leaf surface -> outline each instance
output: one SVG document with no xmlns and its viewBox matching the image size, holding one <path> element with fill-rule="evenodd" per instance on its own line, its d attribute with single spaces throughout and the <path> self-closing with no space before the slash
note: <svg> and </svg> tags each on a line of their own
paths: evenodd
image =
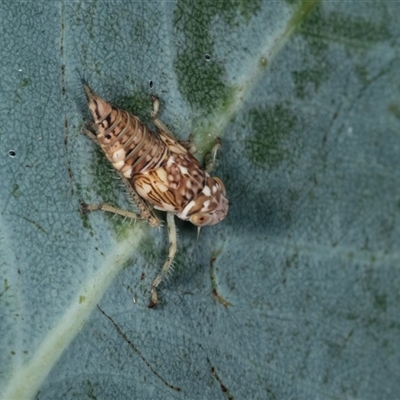
<svg viewBox="0 0 400 400">
<path fill-rule="evenodd" d="M 0 269 L 4 284 L 0 292 L 0 397 L 6 399 L 245 398 L 324 398 L 395 399 L 400 390 L 399 240 L 400 236 L 400 77 L 398 3 L 261 1 L 99 1 L 0 3 L 0 71 Z M 202 156 L 220 135 L 223 145 L 215 174 L 225 182 L 231 206 L 226 221 L 203 230 L 197 242 L 195 228 L 178 220 L 178 254 L 170 277 L 161 287 L 159 308 L 147 309 L 150 285 L 167 256 L 167 229 L 153 230 L 142 222 L 134 224 L 98 211 L 87 216 L 81 215 L 78 204 L 104 202 L 133 210 L 127 194 L 100 151 L 80 131 L 88 115 L 80 82 L 83 76 L 101 96 L 149 121 L 151 93 L 161 98 L 160 118 L 183 140 L 192 132 Z"/>
</svg>

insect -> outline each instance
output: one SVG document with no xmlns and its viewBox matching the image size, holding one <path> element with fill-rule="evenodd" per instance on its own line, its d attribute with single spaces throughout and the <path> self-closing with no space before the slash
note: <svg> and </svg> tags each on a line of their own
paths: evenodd
<svg viewBox="0 0 400 400">
<path fill-rule="evenodd" d="M 145 219 L 153 227 L 160 226 L 160 222 L 153 209 L 167 212 L 167 220 L 170 246 L 168 256 L 160 272 L 152 283 L 150 307 L 155 307 L 158 301 L 157 288 L 167 274 L 173 261 L 177 247 L 177 240 L 174 216 L 189 221 L 200 228 L 207 225 L 213 225 L 221 221 L 226 217 L 229 205 L 224 185 L 220 179 L 209 175 L 215 164 L 217 151 L 222 146 L 219 137 L 210 153 L 206 155 L 206 165 L 204 169 L 194 156 L 195 148 L 191 137 L 188 141 L 178 141 L 158 117 L 159 100 L 152 95 L 153 109 L 151 115 L 157 131 L 153 132 L 134 115 L 109 103 L 96 94 L 87 84 L 83 83 L 89 109 L 94 119 L 84 129 L 84 133 L 99 145 L 126 185 L 139 211 L 140 215 L 104 204 L 91 205 L 81 204 L 86 212 L 100 209 L 128 217 Z"/>
</svg>

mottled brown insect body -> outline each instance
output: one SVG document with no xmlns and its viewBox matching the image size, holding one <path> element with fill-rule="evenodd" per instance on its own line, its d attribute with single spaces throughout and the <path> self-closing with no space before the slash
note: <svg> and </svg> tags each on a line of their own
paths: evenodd
<svg viewBox="0 0 400 400">
<path fill-rule="evenodd" d="M 156 133 L 152 132 L 135 116 L 108 103 L 92 91 L 88 86 L 84 85 L 89 107 L 94 119 L 93 127 L 96 133 L 96 139 L 107 157 L 115 168 L 125 177 L 140 196 L 157 209 L 173 213 L 183 220 L 189 220 L 197 226 L 212 225 L 224 219 L 228 210 L 228 201 L 225 197 L 225 187 L 219 178 L 212 178 L 201 166 L 197 160 L 183 143 L 178 141 L 166 130 L 160 130 Z"/>
<path fill-rule="evenodd" d="M 221 146 L 220 139 L 206 158 L 207 164 L 204 170 L 190 151 L 193 147 L 191 142 L 177 141 L 169 130 L 157 117 L 158 100 L 153 96 L 153 122 L 159 131 L 153 133 L 135 116 L 124 110 L 120 109 L 105 101 L 84 84 L 88 105 L 94 120 L 91 124 L 91 128 L 83 131 L 100 146 L 109 160 L 125 182 L 140 212 L 140 217 L 147 220 L 152 227 L 160 226 L 160 222 L 150 206 L 167 212 L 168 233 L 170 246 L 168 256 L 159 274 L 153 281 L 151 289 L 151 301 L 149 307 L 155 307 L 158 301 L 157 288 L 170 269 L 177 249 L 177 240 L 174 214 L 184 220 L 188 220 L 198 227 L 216 224 L 226 217 L 228 209 L 228 201 L 225 196 L 225 188 L 220 179 L 208 175 L 215 163 L 216 152 Z M 82 204 L 83 211 L 90 211 L 99 209 L 132 218 L 138 218 L 137 214 L 122 210 L 106 204 L 90 205 Z"/>
</svg>

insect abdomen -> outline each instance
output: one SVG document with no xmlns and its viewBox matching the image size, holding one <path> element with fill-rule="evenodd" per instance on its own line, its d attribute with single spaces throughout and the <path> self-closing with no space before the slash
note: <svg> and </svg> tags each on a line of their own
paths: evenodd
<svg viewBox="0 0 400 400">
<path fill-rule="evenodd" d="M 156 168 L 166 159 L 168 150 L 166 146 L 159 136 L 150 131 L 137 117 L 132 115 L 127 111 L 118 108 L 107 102 L 94 93 L 89 86 L 84 85 L 85 92 L 87 96 L 89 108 L 94 118 L 94 128 L 96 132 L 96 138 L 105 154 L 116 170 L 120 171 L 126 178 L 131 179 L 135 174 Z"/>
</svg>

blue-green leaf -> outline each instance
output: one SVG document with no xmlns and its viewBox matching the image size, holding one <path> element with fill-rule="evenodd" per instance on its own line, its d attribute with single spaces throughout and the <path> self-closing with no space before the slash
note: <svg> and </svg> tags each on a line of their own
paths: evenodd
<svg viewBox="0 0 400 400">
<path fill-rule="evenodd" d="M 0 272 L 0 398 L 193 399 L 208 398 L 312 399 L 319 398 L 396 399 L 400 390 L 400 251 L 400 45 L 399 4 L 395 2 L 265 1 L 260 0 L 80 1 L 0 2 Z M 160 118 L 183 140 L 192 132 L 202 156 L 219 136 L 223 144 L 215 174 L 224 180 L 231 205 L 226 221 L 203 230 L 198 241 L 195 227 L 178 220 L 178 251 L 173 272 L 161 286 L 159 307 L 148 309 L 150 285 L 167 257 L 167 229 L 152 229 L 143 222 L 134 223 L 99 212 L 81 215 L 80 203 L 106 202 L 134 211 L 128 194 L 99 150 L 80 131 L 88 115 L 80 82 L 83 76 L 103 98 L 130 110 L 149 123 L 151 93 L 161 98 Z"/>
</svg>

